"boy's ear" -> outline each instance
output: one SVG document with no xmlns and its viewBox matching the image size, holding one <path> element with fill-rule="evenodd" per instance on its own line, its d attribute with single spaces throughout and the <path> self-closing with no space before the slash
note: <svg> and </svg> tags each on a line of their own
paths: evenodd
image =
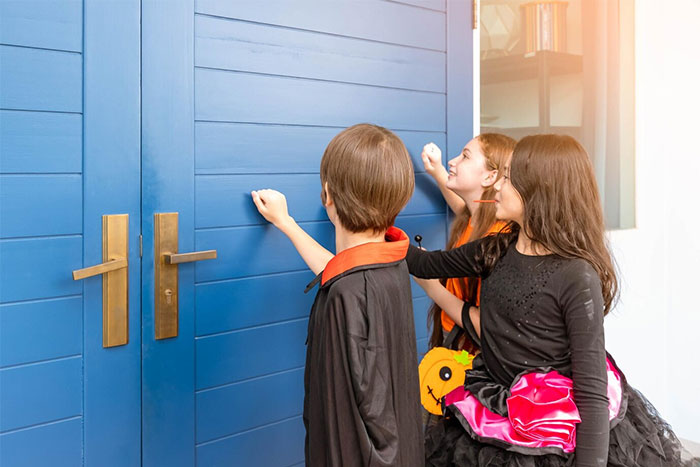
<svg viewBox="0 0 700 467">
<path fill-rule="evenodd" d="M 492 170 L 487 173 L 487 174 L 482 180 L 482 187 L 487 188 L 493 186 L 497 180 L 498 172 L 498 170 Z"/>
<path fill-rule="evenodd" d="M 325 182 L 322 189 L 321 198 L 324 206 L 327 207 L 331 206 L 333 203 L 333 201 L 328 188 L 328 182 Z"/>
</svg>

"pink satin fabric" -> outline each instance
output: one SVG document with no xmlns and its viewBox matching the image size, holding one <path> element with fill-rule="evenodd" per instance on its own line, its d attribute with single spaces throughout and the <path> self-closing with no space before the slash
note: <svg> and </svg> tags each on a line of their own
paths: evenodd
<svg viewBox="0 0 700 467">
<path fill-rule="evenodd" d="M 575 448 L 575 425 L 581 421 L 578 410 L 573 399 L 573 381 L 554 371 L 546 373 L 529 373 L 521 376 L 511 389 L 511 396 L 507 399 L 508 417 L 503 417 L 488 410 L 468 391 L 461 386 L 445 396 L 445 406 L 452 406 L 461 414 L 477 436 L 484 438 L 492 438 L 518 446 L 532 448 L 557 447 L 570 454 Z M 607 362 L 609 411 L 611 420 L 618 415 L 622 401 L 621 375 L 608 358 Z"/>
</svg>

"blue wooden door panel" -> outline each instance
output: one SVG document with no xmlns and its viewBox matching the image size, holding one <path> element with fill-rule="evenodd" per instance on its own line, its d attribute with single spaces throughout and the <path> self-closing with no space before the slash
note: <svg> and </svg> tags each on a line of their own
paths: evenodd
<svg viewBox="0 0 700 467">
<path fill-rule="evenodd" d="M 7 109 L 70 112 L 78 113 L 82 111 L 82 57 L 80 53 L 0 45 L 0 102 L 0 107 Z"/>
<path fill-rule="evenodd" d="M 343 127 L 333 127 L 274 125 L 209 122 L 195 122 L 195 152 L 196 174 L 223 174 L 318 173 L 320 160 L 327 144 Z M 424 171 L 420 156 L 423 146 L 431 141 L 445 149 L 445 132 L 426 132 L 396 131 L 397 135 L 404 141 L 414 162 L 414 169 L 419 173 Z"/>
<path fill-rule="evenodd" d="M 250 278 L 236 279 L 197 284 L 195 288 L 196 336 L 203 336 L 257 326 L 307 317 L 314 298 L 312 293 L 299 296 L 314 276 L 309 270 L 269 275 Z M 292 302 L 296 304 L 293 308 L 287 305 Z"/>
<path fill-rule="evenodd" d="M 49 237 L 25 239 L 0 239 L 0 255 L 2 259 L 0 266 L 0 302 L 13 302 L 23 300 L 50 298 L 80 294 L 82 290 L 81 285 L 73 281 L 69 271 L 82 267 L 82 238 L 78 235 L 60 237 Z"/>
<path fill-rule="evenodd" d="M 284 419 L 296 416 L 302 411 L 304 394 L 303 378 L 304 368 L 293 369 L 268 376 L 263 376 L 213 389 L 197 392 L 197 444 L 231 435 L 251 428 L 249 420 L 256 420 L 259 427 Z M 259 401 L 266 401 L 262 405 Z"/>
<path fill-rule="evenodd" d="M 409 130 L 445 131 L 445 94 L 366 86 L 342 83 L 263 75 L 252 75 L 243 73 L 197 68 L 195 72 L 195 116 L 197 120 L 285 124 L 347 126 L 360 122 L 370 121 L 390 128 Z"/>
<path fill-rule="evenodd" d="M 82 118 L 81 114 L 32 112 L 4 110 L 0 110 L 0 173 L 70 173 L 77 174 L 82 171 Z"/>
<path fill-rule="evenodd" d="M 83 257 L 85 266 L 102 262 L 102 214 L 129 214 L 128 345 L 106 349 L 102 347 L 102 282 L 99 277 L 83 281 L 84 293 L 85 352 L 84 423 L 84 461 L 87 466 L 116 467 L 139 465 L 141 458 L 141 371 L 140 261 L 139 252 L 140 213 L 140 0 L 121 0 L 114 2 L 85 0 L 84 87 L 84 232 Z"/>
<path fill-rule="evenodd" d="M 196 282 L 202 282 L 255 276 L 263 274 L 306 270 L 307 267 L 287 238 L 272 226 L 268 225 L 227 228 L 222 229 L 200 230 L 196 231 L 196 246 L 198 250 L 217 249 L 219 254 L 217 261 L 202 262 L 196 265 Z M 302 223 L 303 228 L 329 250 L 334 250 L 334 229 L 330 221 Z"/>
<path fill-rule="evenodd" d="M 179 266 L 179 324 L 177 337 L 155 341 L 153 215 L 159 212 L 179 212 L 179 252 L 194 251 L 194 139 L 193 86 L 194 0 L 161 1 L 157 0 L 142 0 L 142 225 L 144 260 L 142 266 L 142 362 L 143 446 L 142 465 L 147 466 L 191 466 L 195 464 L 194 327 L 194 264 L 187 264 Z"/>
<path fill-rule="evenodd" d="M 204 389 L 231 383 L 245 379 L 262 376 L 289 369 L 303 367 L 305 359 L 305 347 L 308 319 L 306 317 L 300 319 L 199 338 L 196 341 L 196 389 Z"/>
<path fill-rule="evenodd" d="M 301 461 L 303 466 L 304 452 L 304 429 L 301 415 L 267 425 L 250 429 L 232 436 L 206 443 L 197 446 L 197 467 L 228 467 L 232 465 L 249 466 L 286 466 Z"/>
<path fill-rule="evenodd" d="M 82 234 L 82 176 L 78 174 L 57 175 L 0 175 L 0 202 L 2 206 L 3 218 L 0 224 L 0 234 L 3 238 L 18 237 L 75 234 Z"/>
<path fill-rule="evenodd" d="M 51 361 L 0 369 L 0 403 L 3 414 L 0 429 L 3 433 L 14 430 L 53 421 L 82 416 L 82 356 L 78 355 Z"/>
<path fill-rule="evenodd" d="M 3 0 L 0 4 L 0 43 L 68 51 L 82 52 L 82 44 L 83 8 L 82 1 L 57 2 L 53 0 Z"/>
<path fill-rule="evenodd" d="M 396 221 L 411 236 L 422 234 L 425 248 L 443 248 L 447 233 L 445 205 L 433 181 L 423 172 L 420 151 L 429 140 L 441 146 L 447 160 L 471 137 L 471 90 L 470 61 L 471 48 L 470 11 L 465 5 L 435 0 L 424 2 L 345 1 L 325 2 L 227 2 L 187 0 L 171 3 L 148 0 L 143 8 L 143 224 L 145 257 L 152 256 L 152 213 L 175 211 L 180 213 L 180 251 L 217 249 L 218 259 L 180 267 L 180 334 L 176 339 L 154 342 L 152 316 L 152 265 L 144 263 L 144 465 L 190 465 L 196 460 L 197 465 L 297 465 L 303 461 L 303 430 L 300 405 L 308 310 L 313 297 L 300 293 L 312 275 L 287 239 L 255 213 L 249 197 L 249 190 L 271 186 L 287 193 L 292 214 L 310 234 L 333 251 L 333 228 L 320 204 L 319 160 L 327 143 L 343 127 L 367 120 L 391 128 L 406 142 L 417 172 L 415 195 Z M 427 348 L 427 309 L 431 303 L 419 287 L 412 285 L 417 343 L 421 355 Z M 168 450 L 179 445 L 178 456 Z"/>
<path fill-rule="evenodd" d="M 446 4 L 445 0 L 401 0 L 403 1 L 393 0 L 399 3 L 416 6 L 422 8 L 432 9 L 438 11 L 446 11 Z"/>
<path fill-rule="evenodd" d="M 196 67 L 241 71 L 398 88 L 445 93 L 445 56 L 443 52 L 369 41 L 355 38 L 325 35 L 313 32 L 284 28 L 271 28 L 267 25 L 198 15 L 195 20 L 195 63 Z M 444 34 L 444 24 L 442 30 L 436 30 L 433 34 Z"/>
<path fill-rule="evenodd" d="M 196 0 L 196 12 L 210 15 L 233 18 L 254 22 L 319 32 L 389 43 L 441 51 L 445 51 L 445 13 L 378 0 L 345 0 L 329 2 L 322 2 L 311 0 L 288 2 L 284 0 L 228 2 L 222 2 L 215 0 Z"/>
<path fill-rule="evenodd" d="M 326 212 L 321 204 L 308 201 L 319 199 L 321 186 L 318 174 L 298 174 L 291 178 L 288 174 L 276 174 L 272 175 L 255 174 L 251 175 L 204 175 L 195 177 L 196 216 L 195 221 L 196 228 L 204 228 L 251 225 L 266 223 L 260 216 L 250 199 L 250 191 L 262 187 L 273 187 L 285 193 L 290 207 L 290 213 L 298 222 L 315 221 L 323 221 L 328 219 Z M 440 213 L 444 211 L 444 202 L 440 202 L 439 191 L 433 179 L 426 174 L 417 174 L 416 179 L 417 188 L 411 200 L 401 213 L 408 215 Z"/>
<path fill-rule="evenodd" d="M 139 1 L 101 2 L 93 0 L 61 2 L 28 0 L 0 2 L 0 218 L 0 409 L 0 465 L 107 466 L 132 466 L 140 463 L 140 310 L 132 308 L 129 325 L 131 346 L 109 349 L 102 348 L 102 284 L 99 277 L 75 283 L 70 271 L 102 262 L 102 215 L 130 213 L 130 245 L 138 245 L 140 196 L 139 48 L 140 8 Z M 139 262 L 137 247 L 130 252 L 130 302 L 139 303 Z"/>
<path fill-rule="evenodd" d="M 32 467 L 49 465 L 71 467 L 83 465 L 82 419 L 76 418 L 67 420 L 63 420 L 28 429 L 19 430 L 4 434 L 0 434 L 0 465 L 16 467 Z"/>
<path fill-rule="evenodd" d="M 70 271 L 82 266 L 82 4 L 78 2 L 63 6 L 46 2 L 2 2 L 0 8 L 0 139 L 0 333 L 0 464 L 13 466 L 40 465 L 74 466 L 82 464 L 83 436 L 83 328 L 81 286 L 71 280 Z"/>
<path fill-rule="evenodd" d="M 0 368 L 82 354 L 82 299 L 78 295 L 64 298 L 0 305 Z"/>
</svg>

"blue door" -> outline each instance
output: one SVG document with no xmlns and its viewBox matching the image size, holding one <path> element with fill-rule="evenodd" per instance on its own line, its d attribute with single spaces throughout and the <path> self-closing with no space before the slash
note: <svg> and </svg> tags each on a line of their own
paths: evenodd
<svg viewBox="0 0 700 467">
<path fill-rule="evenodd" d="M 101 2 L 96 0 L 46 1 L 0 1 L 0 466 L 135 466 L 141 462 L 141 342 L 139 237 L 140 233 L 140 7 L 138 1 Z M 75 282 L 72 271 L 103 262 L 102 215 L 128 214 L 128 316 L 123 334 L 127 343 L 104 348 L 102 280 L 98 275 Z"/>
<path fill-rule="evenodd" d="M 287 466 L 303 464 L 302 386 L 307 316 L 313 297 L 302 293 L 311 276 L 289 242 L 257 215 L 248 194 L 254 188 L 275 187 L 287 194 L 294 217 L 329 249 L 333 247 L 333 231 L 319 202 L 319 161 L 326 143 L 344 127 L 359 122 L 372 122 L 393 129 L 406 143 L 417 165 L 417 192 L 396 223 L 411 235 L 422 234 L 426 247 L 439 248 L 445 243 L 448 217 L 439 193 L 422 168 L 419 156 L 422 146 L 431 140 L 455 155 L 472 135 L 472 35 L 470 2 L 435 0 L 278 1 L 152 0 L 0 1 L 0 466 L 115 466 Z M 128 215 L 128 315 L 125 343 L 105 348 L 103 313 L 103 281 L 97 276 L 74 281 L 70 272 L 109 261 L 103 254 L 104 215 Z M 217 250 L 217 259 L 179 264 L 176 289 L 157 285 L 165 258 L 155 236 L 167 231 L 155 216 L 177 212 L 177 253 Z M 429 301 L 417 287 L 413 289 L 419 352 L 427 348 L 426 313 Z M 175 319 L 175 332 L 163 333 L 155 303 L 177 304 Z"/>
<path fill-rule="evenodd" d="M 143 214 L 143 466 L 303 465 L 304 428 L 301 420 L 306 327 L 312 296 L 301 293 L 312 277 L 288 241 L 258 216 L 248 194 L 253 188 L 276 187 L 287 194 L 294 218 L 327 247 L 333 247 L 333 231 L 320 204 L 319 162 L 325 146 L 340 129 L 359 122 L 372 122 L 391 128 L 405 141 L 421 173 L 421 146 L 432 140 L 455 155 L 472 135 L 472 55 L 471 2 L 461 1 L 275 1 L 226 2 L 210 0 L 168 2 L 144 0 L 142 24 Z M 217 259 L 179 265 L 178 337 L 157 340 L 154 303 L 164 299 L 162 287 L 156 290 L 154 265 L 154 215 L 178 212 L 179 252 L 217 250 Z M 445 244 L 447 223 L 445 205 L 429 176 L 418 172 L 416 193 L 396 223 L 411 235 L 422 234 L 425 246 L 437 248 Z M 426 349 L 426 297 L 415 288 L 416 327 L 421 351 Z"/>
</svg>

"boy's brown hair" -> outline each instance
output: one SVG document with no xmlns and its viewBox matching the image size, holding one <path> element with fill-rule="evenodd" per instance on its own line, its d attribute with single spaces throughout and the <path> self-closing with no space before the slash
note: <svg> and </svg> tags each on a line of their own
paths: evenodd
<svg viewBox="0 0 700 467">
<path fill-rule="evenodd" d="M 322 186 L 328 185 L 328 191 L 334 203 L 339 220 L 344 228 L 354 233 L 371 230 L 376 233 L 380 233 L 392 226 L 396 217 L 411 198 L 414 188 L 414 174 L 412 162 L 404 144 L 395 134 L 385 128 L 370 124 L 358 124 L 345 129 L 333 138 L 327 147 L 321 161 L 320 174 Z M 322 199 L 325 205 L 325 190 L 322 190 Z"/>
</svg>

